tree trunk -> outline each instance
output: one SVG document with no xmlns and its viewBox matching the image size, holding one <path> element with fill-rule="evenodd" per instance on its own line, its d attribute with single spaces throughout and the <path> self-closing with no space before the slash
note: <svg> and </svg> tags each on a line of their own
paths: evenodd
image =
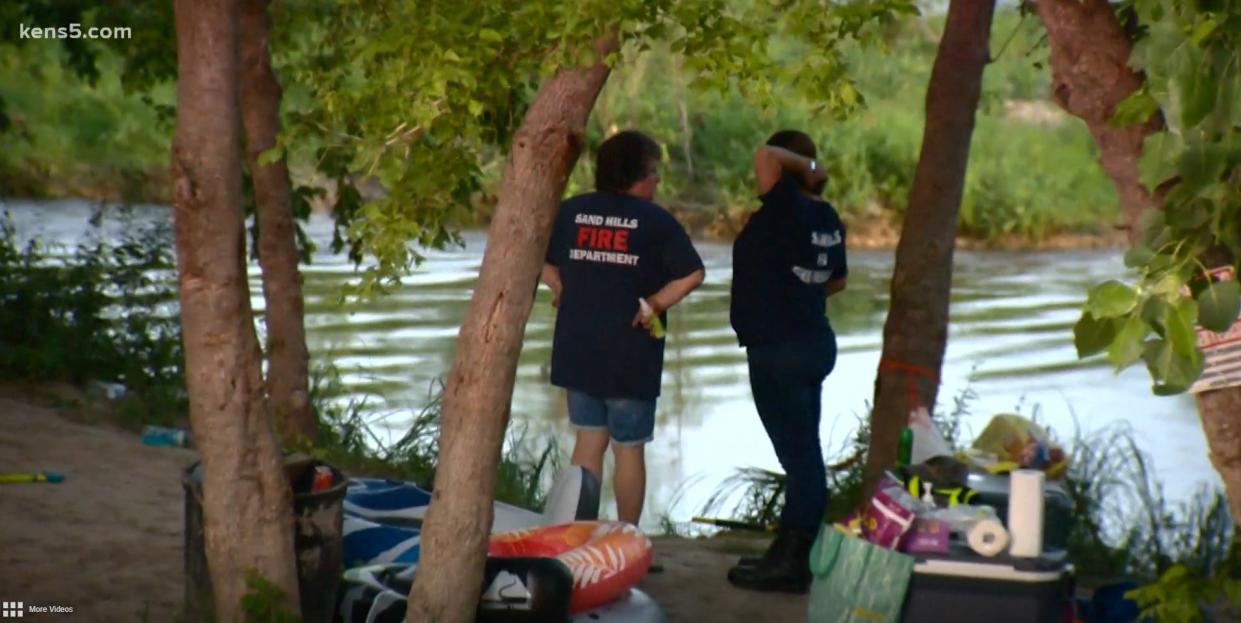
<svg viewBox="0 0 1241 623">
<path fill-rule="evenodd" d="M 1203 392 L 1195 397 L 1209 449 L 1211 461 L 1223 481 L 1231 515 L 1235 524 L 1241 525 L 1241 386 Z"/>
<path fill-rule="evenodd" d="M 1119 196 L 1126 229 L 1131 244 L 1136 240 L 1138 220 L 1142 212 L 1156 205 L 1156 201 L 1139 181 L 1138 162 L 1144 137 L 1162 127 L 1157 114 L 1144 123 L 1117 128 L 1108 123 L 1117 105 L 1142 85 L 1142 79 L 1128 67 L 1131 45 L 1108 0 L 1038 0 L 1038 13 L 1047 31 L 1052 71 L 1052 93 L 1060 106 L 1086 123 L 1100 151 L 1100 163 L 1113 181 Z"/>
<path fill-rule="evenodd" d="M 885 324 L 882 357 L 876 381 L 875 402 L 870 421 L 871 436 L 865 471 L 867 486 L 895 462 L 900 430 L 906 424 L 909 413 L 918 406 L 934 407 L 947 337 L 948 313 L 955 237 L 975 114 L 980 95 L 983 69 L 989 60 L 989 36 L 995 0 L 951 0 L 926 97 L 926 119 L 921 151 L 897 250 L 889 314 Z"/>
<path fill-rule="evenodd" d="M 191 425 L 203 462 L 203 500 L 205 547 L 214 593 L 217 621 L 241 621 L 240 599 L 247 591 L 244 578 L 251 569 L 285 592 L 283 605 L 295 613 L 298 609 L 290 492 L 267 413 L 244 265 L 238 96 L 238 0 L 175 0 L 178 66 L 176 127 L 172 155 L 174 222 L 179 274 L 179 291 Z"/>
<path fill-rule="evenodd" d="M 241 91 L 242 117 L 246 139 L 246 156 L 253 183 L 258 229 L 258 253 L 266 304 L 265 319 L 267 330 L 267 393 L 277 429 L 286 448 L 312 444 L 318 439 L 316 421 L 308 398 L 308 355 L 304 327 L 304 310 L 291 199 L 291 186 L 286 158 L 261 166 L 257 160 L 261 153 L 275 146 L 279 127 L 280 86 L 272 72 L 267 44 L 270 30 L 270 19 L 267 13 L 267 0 L 243 0 L 241 18 Z"/>
<path fill-rule="evenodd" d="M 517 362 L 555 212 L 584 140 L 585 123 L 610 70 L 600 62 L 589 69 L 563 69 L 543 84 L 512 141 L 478 281 L 459 335 L 458 347 L 444 393 L 439 456 L 432 499 L 421 540 L 420 567 L 436 572 L 418 574 L 410 592 L 407 622 L 459 622 L 473 620 L 482 588 L 482 571 L 493 514 L 493 493 L 504 432 L 507 425 Z M 614 36 L 595 43 L 599 59 L 618 48 Z"/>
</svg>

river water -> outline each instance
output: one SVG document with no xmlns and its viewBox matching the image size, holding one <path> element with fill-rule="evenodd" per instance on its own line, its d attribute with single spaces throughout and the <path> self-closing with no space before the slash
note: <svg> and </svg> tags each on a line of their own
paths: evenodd
<svg viewBox="0 0 1241 623">
<path fill-rule="evenodd" d="M 1150 393 L 1148 375 L 1140 364 L 1116 376 L 1104 359 L 1077 360 L 1070 333 L 1089 285 L 1124 274 L 1120 254 L 1110 251 L 1074 252 L 958 252 L 955 259 L 949 340 L 939 400 L 948 407 L 965 391 L 974 394 L 963 420 L 965 440 L 980 432 L 992 414 L 1003 412 L 1034 414 L 1063 439 L 1122 420 L 1132 424 L 1140 447 L 1149 453 L 1171 499 L 1183 499 L 1201 483 L 1218 483 L 1190 397 L 1156 397 Z M 316 215 L 306 229 L 319 246 L 311 265 L 305 267 L 306 327 L 312 359 L 336 364 L 352 397 L 365 397 L 376 409 L 376 426 L 398 437 L 414 411 L 425 405 L 434 382 L 449 370 L 458 330 L 475 283 L 487 239 L 483 231 L 465 232 L 465 248 L 425 252 L 426 259 L 394 294 L 346 309 L 336 303 L 341 285 L 357 278 L 345 256 L 329 253 L 330 220 Z M 707 267 L 706 283 L 670 312 L 665 370 L 654 441 L 648 448 L 648 496 L 644 522 L 654 526 L 664 514 L 679 522 L 687 521 L 719 485 L 739 467 L 779 468 L 752 406 L 744 357 L 728 324 L 729 245 L 702 241 L 695 243 Z M 872 397 L 893 262 L 891 251 L 851 252 L 849 289 L 830 300 L 829 313 L 839 338 L 839 363 L 824 385 L 822 438 L 827 455 L 842 453 Z M 556 440 L 566 458 L 572 442 L 562 391 L 547 384 L 554 313 L 547 290 L 541 287 L 527 328 L 512 402 L 512 427 L 537 446 Z M 21 239 L 34 235 L 71 243 L 84 233 L 91 206 L 84 201 L 30 202 L 9 200 L 3 204 L 13 214 Z M 256 265 L 249 266 L 254 307 L 260 311 L 263 305 Z M 139 211 L 142 219 L 168 219 L 168 210 L 150 207 Z"/>
</svg>

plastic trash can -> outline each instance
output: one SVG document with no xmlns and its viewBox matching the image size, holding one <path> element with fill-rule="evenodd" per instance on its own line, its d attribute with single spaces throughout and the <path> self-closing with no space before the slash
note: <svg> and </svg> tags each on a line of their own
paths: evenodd
<svg viewBox="0 0 1241 623">
<path fill-rule="evenodd" d="M 294 544 L 298 576 L 302 620 L 306 623 L 328 623 L 332 622 L 342 571 L 343 500 L 347 486 L 347 479 L 338 469 L 320 461 L 298 461 L 286 456 L 286 467 L 293 492 L 294 530 Z M 202 505 L 202 463 L 196 462 L 186 469 L 182 479 L 185 496 L 185 613 L 188 621 L 212 621 L 213 595 L 204 546 L 204 521 Z M 317 466 L 328 466 L 332 473 L 332 485 L 323 491 L 310 492 Z"/>
</svg>

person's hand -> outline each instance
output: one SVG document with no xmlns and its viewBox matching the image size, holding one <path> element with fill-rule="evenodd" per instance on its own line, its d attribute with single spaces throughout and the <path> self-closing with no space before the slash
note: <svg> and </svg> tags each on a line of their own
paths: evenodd
<svg viewBox="0 0 1241 623">
<path fill-rule="evenodd" d="M 639 307 L 630 325 L 635 328 L 640 326 L 649 331 L 654 320 L 658 317 L 661 312 L 657 305 L 647 300 L 645 308 L 640 302 Z"/>
<path fill-rule="evenodd" d="M 560 291 L 553 291 L 551 303 L 554 308 L 558 309 L 560 301 Z"/>
</svg>

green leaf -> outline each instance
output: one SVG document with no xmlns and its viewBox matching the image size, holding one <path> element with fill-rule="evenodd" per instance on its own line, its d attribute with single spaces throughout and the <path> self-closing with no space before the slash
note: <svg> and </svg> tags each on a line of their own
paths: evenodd
<svg viewBox="0 0 1241 623">
<path fill-rule="evenodd" d="M 1150 296 L 1142 304 L 1139 311 L 1139 316 L 1161 337 L 1166 337 L 1166 333 L 1163 326 L 1163 320 L 1167 312 L 1169 305 L 1164 299 L 1158 296 Z"/>
<path fill-rule="evenodd" d="M 483 41 L 491 43 L 499 43 L 504 41 L 503 36 L 498 31 L 488 28 L 482 28 L 478 33 L 478 38 Z"/>
<path fill-rule="evenodd" d="M 1097 318 L 1110 318 L 1124 315 L 1133 310 L 1137 302 L 1137 294 L 1134 289 L 1116 280 L 1110 280 L 1092 288 L 1089 294 L 1085 309 Z"/>
<path fill-rule="evenodd" d="M 1198 21 L 1189 37 L 1190 42 L 1195 46 L 1200 47 L 1203 40 L 1211 34 L 1219 25 L 1218 19 L 1215 15 L 1209 14 L 1202 14 L 1198 16 Z"/>
<path fill-rule="evenodd" d="M 1187 147 L 1178 160 L 1178 167 L 1182 180 L 1182 185 L 1190 191 L 1197 191 L 1219 180 L 1228 162 L 1228 153 L 1225 147 L 1216 143 L 1196 142 Z"/>
<path fill-rule="evenodd" d="M 1079 358 L 1084 358 L 1097 353 L 1103 352 L 1111 344 L 1117 333 L 1120 324 L 1119 320 L 1112 318 L 1097 319 L 1088 312 L 1084 312 L 1074 327 L 1074 342 Z"/>
<path fill-rule="evenodd" d="M 1235 61 L 1228 65 L 1224 72 L 1217 76 L 1219 94 L 1213 114 L 1213 131 L 1225 131 L 1241 124 L 1241 69 Z"/>
<path fill-rule="evenodd" d="M 1156 339 L 1144 343 L 1142 356 L 1153 379 L 1159 384 L 1167 377 L 1172 365 L 1173 349 L 1168 341 L 1164 339 Z"/>
<path fill-rule="evenodd" d="M 1178 75 L 1175 79 L 1182 104 L 1181 118 L 1182 130 L 1188 130 L 1198 125 L 1211 111 L 1215 104 L 1218 85 L 1213 73 L 1213 65 L 1199 53 L 1186 55 L 1179 68 Z"/>
<path fill-rule="evenodd" d="M 1115 337 L 1108 349 L 1108 358 L 1118 371 L 1128 367 L 1140 359 L 1143 351 L 1143 341 L 1151 328 L 1139 316 L 1135 315 L 1129 317 Z"/>
<path fill-rule="evenodd" d="M 1122 127 L 1130 125 L 1144 123 L 1158 110 L 1158 102 L 1153 98 L 1145 85 L 1143 87 L 1133 92 L 1118 104 L 1114 110 L 1112 117 L 1108 120 L 1108 124 L 1113 127 Z"/>
<path fill-rule="evenodd" d="M 1203 359 L 1198 351 L 1194 350 L 1187 354 L 1178 353 L 1169 341 L 1160 339 L 1147 342 L 1143 350 L 1143 357 L 1155 383 L 1152 388 L 1154 393 L 1161 396 L 1172 395 L 1183 392 L 1198 378 L 1202 371 Z"/>
<path fill-rule="evenodd" d="M 1166 223 L 1166 218 L 1164 212 L 1158 209 L 1151 209 L 1144 212 L 1139 219 L 1138 228 L 1138 237 L 1142 244 L 1153 249 L 1157 248 L 1152 243 L 1156 240 L 1157 236 L 1165 229 Z"/>
<path fill-rule="evenodd" d="M 1185 232 L 1197 229 L 1210 222 L 1214 214 L 1214 207 L 1211 200 L 1204 197 L 1201 197 L 1178 203 L 1169 202 L 1165 209 L 1166 217 L 1169 225 L 1180 232 Z"/>
<path fill-rule="evenodd" d="M 1168 340 L 1176 353 L 1183 356 L 1187 356 L 1191 353 L 1196 352 L 1196 336 L 1195 325 L 1197 317 L 1197 304 L 1193 299 L 1183 298 L 1174 305 L 1169 307 L 1164 319 L 1164 325 Z"/>
<path fill-rule="evenodd" d="M 1173 353 L 1170 368 L 1164 382 L 1153 387 L 1153 391 L 1156 395 L 1167 396 L 1182 393 L 1188 389 L 1201 375 L 1204 364 L 1204 359 L 1200 352 L 1194 351 L 1187 355 Z"/>
<path fill-rule="evenodd" d="M 1173 302 L 1179 299 L 1180 292 L 1183 285 L 1183 280 L 1173 273 L 1165 273 L 1149 286 L 1149 291 L 1153 293 L 1164 297 Z"/>
<path fill-rule="evenodd" d="M 278 144 L 277 145 L 260 153 L 257 159 L 257 164 L 261 166 L 266 166 L 280 161 L 284 156 L 284 147 Z"/>
<path fill-rule="evenodd" d="M 1139 159 L 1139 175 L 1141 183 L 1149 190 L 1153 190 L 1177 173 L 1177 164 L 1179 156 L 1183 148 L 1181 138 L 1167 132 L 1162 132 L 1148 135 L 1142 142 L 1142 153 Z"/>
<path fill-rule="evenodd" d="M 1138 268 L 1147 265 L 1154 257 L 1154 251 L 1144 246 L 1140 245 L 1129 249 L 1124 256 L 1124 265 L 1129 268 Z"/>
<path fill-rule="evenodd" d="M 1203 290 L 1197 300 L 1199 308 L 1199 322 L 1205 329 L 1218 333 L 1223 333 L 1229 329 L 1241 311 L 1241 285 L 1235 280 L 1230 280 L 1213 283 Z"/>
</svg>

